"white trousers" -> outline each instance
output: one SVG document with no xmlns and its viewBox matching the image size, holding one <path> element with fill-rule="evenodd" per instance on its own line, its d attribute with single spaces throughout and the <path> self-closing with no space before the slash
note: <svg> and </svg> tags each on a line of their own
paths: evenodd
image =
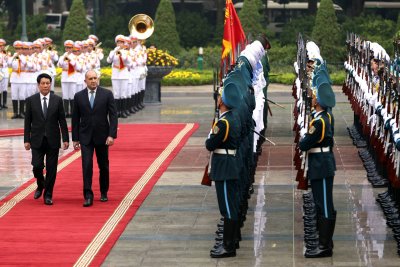
<svg viewBox="0 0 400 267">
<path fill-rule="evenodd" d="M 112 86 L 115 100 L 116 99 L 124 99 L 128 97 L 128 92 L 129 94 L 128 87 L 129 79 L 112 79 Z"/>
<path fill-rule="evenodd" d="M 3 78 L 3 79 L 0 83 L 0 93 L 6 91 L 7 91 L 9 78 L 7 77 L 8 78 Z"/>
<path fill-rule="evenodd" d="M 25 100 L 26 98 L 26 90 L 27 84 L 23 83 L 11 83 L 11 99 L 14 100 Z"/>
<path fill-rule="evenodd" d="M 77 89 L 76 83 L 72 82 L 64 82 L 60 85 L 62 85 L 62 98 L 65 100 L 73 100 Z"/>
</svg>

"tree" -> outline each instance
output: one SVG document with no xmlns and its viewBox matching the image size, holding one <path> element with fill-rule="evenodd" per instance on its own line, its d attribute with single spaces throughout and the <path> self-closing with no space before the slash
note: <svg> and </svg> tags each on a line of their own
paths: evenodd
<svg viewBox="0 0 400 267">
<path fill-rule="evenodd" d="M 176 26 L 175 13 L 171 1 L 167 0 L 161 0 L 157 9 L 156 12 L 154 23 L 156 26 L 153 34 L 148 41 L 153 44 L 158 48 L 169 51 L 174 55 L 178 54 L 181 49 L 179 42 L 179 37 Z"/>
<path fill-rule="evenodd" d="M 317 12 L 315 23 L 312 33 L 312 38 L 320 48 L 321 53 L 322 57 L 328 59 L 328 61 L 334 61 L 341 60 L 343 53 L 340 48 L 342 47 L 339 27 L 334 9 L 332 0 L 321 0 L 320 6 Z"/>
<path fill-rule="evenodd" d="M 194 12 L 184 11 L 179 13 L 177 17 L 177 24 L 180 25 L 177 29 L 178 29 L 179 36 L 181 44 L 184 48 L 190 48 L 195 46 L 197 47 L 206 45 L 209 39 L 210 35 L 210 30 L 211 26 L 203 14 L 199 12 Z"/>
<path fill-rule="evenodd" d="M 259 11 L 259 6 L 257 6 L 257 0 L 246 0 L 243 2 L 243 6 L 241 10 L 238 15 L 239 17 L 244 31 L 247 36 L 252 35 L 250 36 L 254 37 L 263 32 L 264 32 L 263 28 L 261 24 L 262 20 L 262 16 Z"/>
<path fill-rule="evenodd" d="M 88 24 L 86 18 L 86 11 L 83 4 L 82 0 L 73 0 L 69 15 L 67 19 L 63 34 L 63 41 L 68 39 L 73 40 L 82 40 L 86 39 L 89 34 Z"/>
</svg>

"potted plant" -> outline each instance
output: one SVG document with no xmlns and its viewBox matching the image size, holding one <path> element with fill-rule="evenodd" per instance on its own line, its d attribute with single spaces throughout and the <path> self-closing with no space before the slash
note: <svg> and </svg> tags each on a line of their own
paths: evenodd
<svg viewBox="0 0 400 267">
<path fill-rule="evenodd" d="M 163 77 L 169 74 L 174 66 L 178 65 L 178 60 L 166 52 L 162 50 L 154 48 L 149 48 L 146 50 L 147 54 L 147 69 L 146 86 L 144 102 L 149 103 L 161 103 L 161 81 Z"/>
</svg>

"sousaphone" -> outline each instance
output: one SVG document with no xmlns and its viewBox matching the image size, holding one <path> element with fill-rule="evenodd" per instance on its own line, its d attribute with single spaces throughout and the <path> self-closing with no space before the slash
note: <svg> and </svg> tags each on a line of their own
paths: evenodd
<svg viewBox="0 0 400 267">
<path fill-rule="evenodd" d="M 128 26 L 130 34 L 135 36 L 140 40 L 144 40 L 148 38 L 153 34 L 154 30 L 154 23 L 150 16 L 143 14 L 137 14 L 130 19 Z"/>
</svg>

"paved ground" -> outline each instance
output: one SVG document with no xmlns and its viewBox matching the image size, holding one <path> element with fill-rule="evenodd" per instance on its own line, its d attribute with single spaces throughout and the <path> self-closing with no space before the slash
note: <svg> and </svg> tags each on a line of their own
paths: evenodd
<svg viewBox="0 0 400 267">
<path fill-rule="evenodd" d="M 162 105 L 149 105 L 141 112 L 119 122 L 122 123 L 175 122 L 198 122 L 200 126 L 157 183 L 154 188 L 127 227 L 102 266 L 287 266 L 400 266 L 400 260 L 396 253 L 396 244 L 391 234 L 391 230 L 387 228 L 380 209 L 375 202 L 374 196 L 384 189 L 373 189 L 366 179 L 366 174 L 357 155 L 357 151 L 347 134 L 346 126 L 352 123 L 352 113 L 348 103 L 339 88 L 335 88 L 338 103 L 334 111 L 336 122 L 335 130 L 337 171 L 334 188 L 334 201 L 338 214 L 336 230 L 334 237 L 335 247 L 333 257 L 324 259 L 305 259 L 303 255 L 301 195 L 293 181 L 296 173 L 292 165 L 293 144 L 292 121 L 292 99 L 289 86 L 271 85 L 269 98 L 283 105 L 285 109 L 272 107 L 273 116 L 269 120 L 267 136 L 277 144 L 275 147 L 265 143 L 256 176 L 256 189 L 250 201 L 250 209 L 242 232 L 243 240 L 235 258 L 216 260 L 209 258 L 209 251 L 213 244 L 214 234 L 219 216 L 214 187 L 201 186 L 200 181 L 203 169 L 207 160 L 204 142 L 210 126 L 213 113 L 213 104 L 211 96 L 212 86 L 186 87 L 162 87 Z M 22 137 L 0 138 L 0 197 L 4 197 L 31 176 L 30 153 L 23 150 Z M 23 126 L 22 120 L 9 120 L 11 112 L 8 108 L 8 114 L 4 111 L 0 111 L 0 128 L 14 128 Z"/>
</svg>

